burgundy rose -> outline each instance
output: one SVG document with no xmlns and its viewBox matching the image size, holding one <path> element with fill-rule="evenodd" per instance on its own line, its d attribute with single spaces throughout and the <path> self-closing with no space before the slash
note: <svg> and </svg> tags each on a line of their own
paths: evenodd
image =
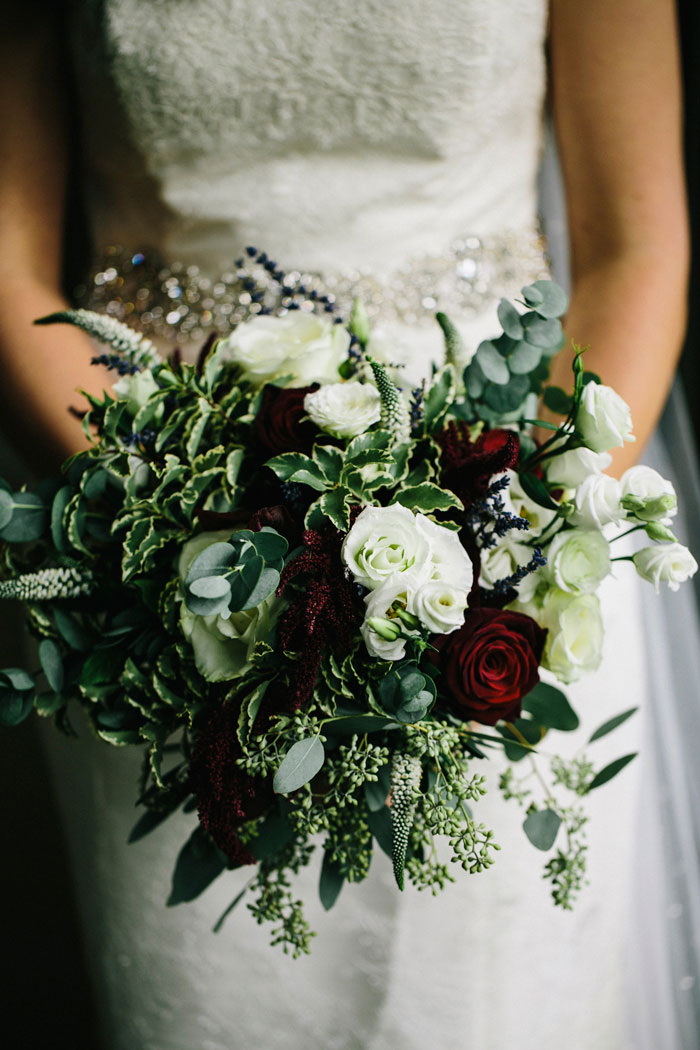
<svg viewBox="0 0 700 1050">
<path fill-rule="evenodd" d="M 315 426 L 309 421 L 301 422 L 306 413 L 303 404 L 306 394 L 316 389 L 316 385 L 299 388 L 281 389 L 268 385 L 263 390 L 261 404 L 255 419 L 254 427 L 257 439 L 272 456 L 291 451 L 309 451 L 317 433 Z"/>
<path fill-rule="evenodd" d="M 466 423 L 453 421 L 436 437 L 441 449 L 441 482 L 456 494 L 466 506 L 485 493 L 492 476 L 516 466 L 519 454 L 519 440 L 517 434 L 509 430 L 495 429 L 484 432 L 473 442 L 470 436 L 469 429 Z"/>
<path fill-rule="evenodd" d="M 522 698 L 528 694 L 539 681 L 538 670 L 547 633 L 529 617 L 519 613 L 486 608 L 468 611 L 463 625 L 458 631 L 433 638 L 432 642 L 438 651 L 431 656 L 442 672 L 440 681 L 443 689 L 452 700 L 455 712 L 465 719 L 493 726 L 499 719 L 512 720 L 520 715 Z"/>
</svg>

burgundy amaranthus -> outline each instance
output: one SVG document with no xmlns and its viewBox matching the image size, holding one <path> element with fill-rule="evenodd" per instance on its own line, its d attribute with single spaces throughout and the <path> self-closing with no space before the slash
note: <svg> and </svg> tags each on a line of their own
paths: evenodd
<svg viewBox="0 0 700 1050">
<path fill-rule="evenodd" d="M 306 577 L 303 590 L 294 594 L 279 626 L 278 647 L 283 651 L 293 652 L 298 655 L 291 667 L 289 687 L 292 708 L 298 708 L 308 701 L 313 690 L 324 650 L 331 644 L 336 650 L 348 649 L 362 619 L 361 601 L 354 583 L 346 577 L 341 554 L 342 534 L 331 526 L 320 532 L 309 528 L 303 535 L 304 550 L 284 569 L 278 591 L 280 595 L 296 577 L 302 574 Z"/>
<path fill-rule="evenodd" d="M 484 494 L 493 475 L 516 467 L 519 454 L 519 440 L 516 433 L 503 429 L 495 429 L 484 432 L 473 442 L 467 425 L 464 421 L 452 422 L 436 437 L 441 449 L 441 477 L 443 484 L 456 494 L 467 508 L 476 499 Z"/>
</svg>

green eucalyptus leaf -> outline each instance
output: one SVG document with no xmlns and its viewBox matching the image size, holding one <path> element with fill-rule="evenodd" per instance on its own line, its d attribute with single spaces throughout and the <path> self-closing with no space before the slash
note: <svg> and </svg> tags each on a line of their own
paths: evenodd
<svg viewBox="0 0 700 1050">
<path fill-rule="evenodd" d="M 40 641 L 38 653 L 41 666 L 50 687 L 55 693 L 60 693 L 63 687 L 64 681 L 63 662 L 59 648 L 53 640 L 47 638 Z"/>
<path fill-rule="evenodd" d="M 210 599 L 226 599 L 227 603 L 231 593 L 230 585 L 227 579 L 222 576 L 207 576 L 195 578 L 189 586 L 190 593 L 196 597 Z"/>
<path fill-rule="evenodd" d="M 474 357 L 471 362 L 466 366 L 463 376 L 466 391 L 469 397 L 473 399 L 479 399 L 483 393 L 486 383 L 486 378 L 477 360 Z"/>
<path fill-rule="evenodd" d="M 540 850 L 545 851 L 550 849 L 554 843 L 561 824 L 561 817 L 551 809 L 532 811 L 526 818 L 523 825 L 526 834 L 533 846 Z"/>
<path fill-rule="evenodd" d="M 530 313 L 523 316 L 524 336 L 525 341 L 543 349 L 560 349 L 564 344 L 564 333 L 560 322 L 557 318 L 545 319 L 535 313 Z"/>
<path fill-rule="evenodd" d="M 484 401 L 498 415 L 514 412 L 521 407 L 530 390 L 529 380 L 526 376 L 518 375 L 510 376 L 510 380 L 502 385 L 489 384 L 484 391 Z"/>
<path fill-rule="evenodd" d="M 10 667 L 0 670 L 0 689 L 3 685 L 2 678 L 8 684 L 12 690 L 20 692 L 28 692 L 34 690 L 34 679 L 28 672 L 21 668 Z"/>
<path fill-rule="evenodd" d="M 202 577 L 221 576 L 229 572 L 236 562 L 237 558 L 236 551 L 230 542 L 215 542 L 205 548 L 193 561 L 188 571 L 185 583 L 188 589 L 193 581 Z"/>
<path fill-rule="evenodd" d="M 273 788 L 276 793 L 285 795 L 292 793 L 312 779 L 322 767 L 325 760 L 325 751 L 319 736 L 313 736 L 296 742 L 287 753 L 276 773 L 273 782 Z"/>
<path fill-rule="evenodd" d="M 198 825 L 178 855 L 173 876 L 171 892 L 167 901 L 168 907 L 193 900 L 203 892 L 226 867 L 226 857 L 214 844 L 202 827 Z"/>
<path fill-rule="evenodd" d="M 620 757 L 607 765 L 595 775 L 588 787 L 589 792 L 606 783 L 619 773 L 624 767 L 636 757 L 636 752 Z"/>
<path fill-rule="evenodd" d="M 543 396 L 544 404 L 553 412 L 566 417 L 572 409 L 572 398 L 562 388 L 555 386 L 550 386 L 545 388 Z"/>
<path fill-rule="evenodd" d="M 16 692 L 8 690 L 0 690 L 0 726 L 8 728 L 18 725 L 28 717 L 32 710 L 34 699 L 33 691 Z"/>
<path fill-rule="evenodd" d="M 265 600 L 273 595 L 279 586 L 280 578 L 280 574 L 278 570 L 270 567 L 264 567 L 253 589 L 249 594 L 246 603 L 242 606 L 242 611 L 254 608 L 261 604 Z"/>
<path fill-rule="evenodd" d="M 498 385 L 503 385 L 509 382 L 510 375 L 508 367 L 502 355 L 493 342 L 487 340 L 482 342 L 477 349 L 475 359 L 486 379 Z"/>
<path fill-rule="evenodd" d="M 516 308 L 507 299 L 502 298 L 499 303 L 497 313 L 499 321 L 504 331 L 511 339 L 522 340 L 523 336 L 523 329 L 520 315 Z"/>
<path fill-rule="evenodd" d="M 12 500 L 13 505 L 11 518 L 5 526 L 0 529 L 0 538 L 10 543 L 21 542 L 29 542 L 39 539 L 44 534 L 49 518 L 47 510 L 42 499 L 34 493 L 23 491 L 13 493 Z"/>
<path fill-rule="evenodd" d="M 508 368 L 512 374 L 521 375 L 529 374 L 536 368 L 540 361 L 541 357 L 541 349 L 526 342 L 520 342 L 507 358 Z"/>
<path fill-rule="evenodd" d="M 377 732 L 396 727 L 395 720 L 372 714 L 363 714 L 359 715 L 345 715 L 330 719 L 324 723 L 324 733 L 330 736 L 341 735 L 350 735 Z"/>
<path fill-rule="evenodd" d="M 637 711 L 638 707 L 633 707 L 606 721 L 593 732 L 589 739 L 589 744 L 606 735 L 621 725 Z"/>
<path fill-rule="evenodd" d="M 564 314 L 568 305 L 568 297 L 561 287 L 553 281 L 545 280 L 539 280 L 522 289 L 523 297 L 529 306 L 533 307 L 543 318 L 558 318 Z"/>
<path fill-rule="evenodd" d="M 319 894 L 321 902 L 325 910 L 330 910 L 336 901 L 344 884 L 345 878 L 337 862 L 331 858 L 330 854 L 324 851 L 324 855 L 321 869 L 319 885 Z"/>
<path fill-rule="evenodd" d="M 7 525 L 8 525 L 12 517 L 13 509 L 14 504 L 10 493 L 3 489 L 0 489 L 0 531 Z"/>
<path fill-rule="evenodd" d="M 272 564 L 280 568 L 288 551 L 288 542 L 281 534 L 271 527 L 265 526 L 260 530 L 251 534 L 250 542 L 257 552 L 268 565 Z"/>
<path fill-rule="evenodd" d="M 522 707 L 531 714 L 535 721 L 547 728 L 562 731 L 573 731 L 579 726 L 579 719 L 564 693 L 560 690 L 541 681 L 522 701 Z"/>
</svg>

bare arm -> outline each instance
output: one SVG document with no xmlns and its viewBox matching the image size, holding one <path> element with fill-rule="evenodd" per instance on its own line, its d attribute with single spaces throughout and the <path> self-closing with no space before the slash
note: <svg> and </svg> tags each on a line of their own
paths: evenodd
<svg viewBox="0 0 700 1050">
<path fill-rule="evenodd" d="M 27 461 L 40 475 L 53 471 L 63 458 L 86 445 L 79 422 L 68 412 L 68 405 L 83 407 L 75 389 L 82 387 L 97 393 L 103 388 L 103 374 L 89 363 L 93 350 L 84 334 L 64 326 L 36 328 L 33 319 L 66 306 L 60 293 L 61 245 L 66 172 L 66 128 L 54 28 L 44 16 L 40 26 L 30 18 L 26 26 L 3 35 L 0 66 L 0 363 L 2 370 L 0 389 L 2 428 Z"/>
<path fill-rule="evenodd" d="M 614 452 L 613 470 L 622 471 L 640 455 L 664 405 L 680 351 L 685 324 L 688 239 L 683 171 L 680 78 L 674 0 L 552 0 L 551 24 L 552 76 L 555 119 L 567 194 L 572 255 L 572 297 L 566 325 L 568 336 L 590 347 L 585 356 L 585 368 L 600 373 L 604 382 L 617 390 L 631 406 L 637 443 Z M 570 387 L 570 356 L 564 351 L 555 365 L 554 381 Z"/>
</svg>

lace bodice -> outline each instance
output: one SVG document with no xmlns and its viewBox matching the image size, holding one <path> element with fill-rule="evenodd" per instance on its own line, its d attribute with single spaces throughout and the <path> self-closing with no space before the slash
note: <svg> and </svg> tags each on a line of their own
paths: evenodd
<svg viewBox="0 0 700 1050">
<path fill-rule="evenodd" d="M 262 0 L 71 0 L 72 38 L 82 116 L 90 215 L 96 247 L 112 243 L 157 248 L 166 259 L 180 259 L 215 274 L 223 271 L 240 248 L 252 241 L 288 263 L 325 271 L 360 266 L 387 273 L 420 254 L 441 255 L 457 236 L 532 229 L 535 219 L 535 177 L 539 157 L 547 3 L 540 0 L 298 0 L 284 5 Z"/>
</svg>

